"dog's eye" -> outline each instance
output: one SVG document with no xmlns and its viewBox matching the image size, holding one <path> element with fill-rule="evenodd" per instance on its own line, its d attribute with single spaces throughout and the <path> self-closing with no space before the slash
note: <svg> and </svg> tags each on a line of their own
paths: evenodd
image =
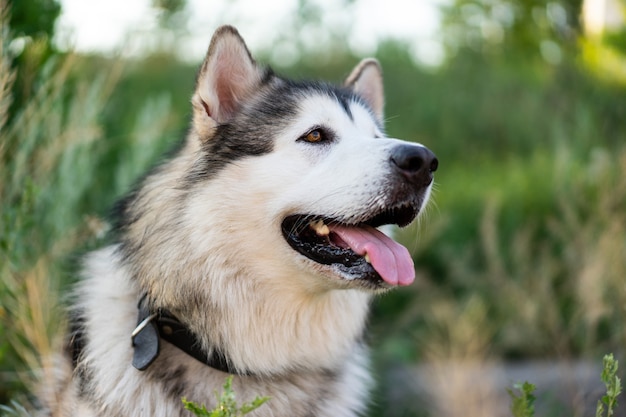
<svg viewBox="0 0 626 417">
<path fill-rule="evenodd" d="M 334 142 L 336 135 L 333 130 L 327 128 L 322 126 L 312 127 L 309 131 L 298 138 L 298 142 L 304 142 L 310 144 L 320 144 L 318 145 L 328 144 Z"/>
<path fill-rule="evenodd" d="M 303 137 L 303 140 L 310 143 L 318 143 L 323 141 L 324 139 L 324 135 L 322 131 L 318 129 L 315 129 L 310 132 Z"/>
</svg>

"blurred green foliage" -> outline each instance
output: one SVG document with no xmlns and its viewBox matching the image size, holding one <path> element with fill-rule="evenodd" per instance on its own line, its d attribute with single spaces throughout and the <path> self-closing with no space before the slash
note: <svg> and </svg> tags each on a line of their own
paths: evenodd
<svg viewBox="0 0 626 417">
<path fill-rule="evenodd" d="M 376 53 L 385 72 L 387 130 L 390 136 L 419 141 L 436 152 L 441 162 L 431 206 L 420 224 L 398 232 L 414 256 L 419 279 L 413 287 L 396 291 L 376 300 L 373 323 L 373 341 L 378 365 L 429 360 L 435 355 L 458 355 L 469 344 L 459 326 L 467 326 L 482 348 L 469 353 L 499 358 L 582 357 L 617 351 L 626 343 L 626 290 L 622 283 L 626 273 L 626 85 L 597 73 L 581 52 L 580 1 L 457 0 L 445 8 L 443 34 L 449 57 L 438 69 L 417 66 L 408 46 L 398 41 L 381 42 Z M 3 37 L 3 58 L 7 63 L 0 71 L 5 80 L 0 109 L 11 107 L 5 120 L 0 120 L 0 403 L 23 388 L 17 375 L 34 365 L 24 354 L 38 347 L 23 334 L 21 307 L 27 282 L 46 270 L 51 295 L 67 288 L 76 275 L 71 255 L 103 243 L 108 209 L 142 173 L 183 136 L 190 116 L 189 102 L 197 66 L 182 62 L 166 51 L 139 59 L 119 59 L 58 53 L 48 44 L 59 4 L 47 1 L 19 0 L 12 9 L 13 35 Z M 277 72 L 298 78 L 316 77 L 340 82 L 359 59 L 337 42 L 325 50 L 305 51 L 293 66 L 276 66 Z M 38 38 L 33 28 L 42 28 L 45 47 L 33 39 L 18 55 L 7 53 L 9 40 L 26 35 Z M 185 1 L 153 1 L 168 14 L 184 18 Z M 322 22 L 317 6 L 302 1 L 301 18 Z M 622 52 L 622 33 L 606 34 L 604 42 Z M 31 6 L 37 4 L 44 23 L 34 22 Z M 258 57 L 271 57 L 270 51 L 254 51 Z M 374 416 L 387 406 L 382 397 Z"/>
<path fill-rule="evenodd" d="M 56 0 L 7 0 L 11 31 L 10 39 L 13 41 L 11 46 L 20 49 L 13 60 L 13 67 L 16 71 L 16 78 L 13 88 L 13 112 L 22 105 L 23 101 L 33 92 L 33 85 L 36 75 L 46 63 L 55 53 L 52 41 L 56 21 L 61 12 L 60 3 Z"/>
<path fill-rule="evenodd" d="M 509 58 L 534 59 L 541 57 L 541 51 L 550 41 L 555 48 L 572 48 L 581 30 L 580 18 L 583 0 L 555 0 L 547 2 L 542 0 L 455 0 L 444 6 L 444 17 L 443 22 L 445 29 L 443 33 L 448 47 L 452 51 L 467 48 L 484 53 L 494 54 L 493 58 L 499 55 Z"/>
<path fill-rule="evenodd" d="M 61 7 L 58 0 L 28 0 L 22 1 L 14 0 L 10 1 L 11 21 L 11 27 L 15 37 L 20 37 L 25 36 L 33 38 L 43 38 L 52 39 L 55 23 L 61 12 Z"/>
</svg>

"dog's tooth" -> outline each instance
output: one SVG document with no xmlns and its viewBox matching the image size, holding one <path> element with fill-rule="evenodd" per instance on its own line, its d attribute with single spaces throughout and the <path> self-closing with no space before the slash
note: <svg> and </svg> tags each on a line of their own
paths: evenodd
<svg viewBox="0 0 626 417">
<path fill-rule="evenodd" d="M 370 264 L 371 264 L 371 261 L 368 253 L 367 252 L 364 256 L 365 261 Z"/>
<path fill-rule="evenodd" d="M 320 236 L 327 236 L 331 233 L 328 227 L 323 221 L 324 220 L 316 220 L 318 221 L 314 221 L 310 222 L 310 227 L 314 230 L 315 230 L 316 234 Z"/>
</svg>

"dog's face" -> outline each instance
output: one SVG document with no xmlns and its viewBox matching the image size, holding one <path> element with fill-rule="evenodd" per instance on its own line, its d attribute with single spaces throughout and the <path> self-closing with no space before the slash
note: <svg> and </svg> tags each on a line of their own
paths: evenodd
<svg viewBox="0 0 626 417">
<path fill-rule="evenodd" d="M 276 192 L 271 198 L 272 229 L 266 232 L 275 234 L 279 224 L 284 241 L 276 246 L 287 243 L 292 251 L 285 254 L 284 259 L 292 259 L 308 271 L 313 271 L 331 279 L 335 285 L 350 287 L 356 286 L 377 289 L 410 284 L 414 277 L 413 263 L 407 250 L 374 228 L 386 224 L 407 225 L 419 214 L 428 199 L 432 183 L 432 175 L 437 163 L 432 154 L 424 147 L 385 137 L 371 110 L 363 103 L 357 100 L 347 101 L 342 105 L 336 97 L 318 94 L 304 98 L 300 103 L 296 117 L 287 123 L 283 132 L 277 136 L 272 153 L 259 158 L 259 171 L 272 173 L 277 181 L 267 193 Z"/>
<path fill-rule="evenodd" d="M 202 191 L 196 195 L 194 206 L 202 208 L 204 199 L 218 199 L 222 209 L 210 215 L 219 219 L 220 225 L 210 222 L 211 235 L 223 230 L 224 252 L 238 253 L 242 263 L 252 262 L 253 275 L 301 277 L 308 288 L 363 288 L 374 291 L 411 283 L 414 278 L 414 268 L 408 250 L 375 228 L 387 224 L 407 225 L 421 212 L 429 197 L 438 161 L 424 146 L 385 137 L 382 128 L 382 79 L 377 61 L 367 59 L 354 69 L 342 88 L 320 83 L 301 83 L 283 80 L 257 67 L 237 33 L 226 28 L 215 35 L 199 76 L 197 89 L 194 98 L 194 129 L 201 144 L 197 151 L 200 155 L 189 177 L 201 177 Z"/>
</svg>

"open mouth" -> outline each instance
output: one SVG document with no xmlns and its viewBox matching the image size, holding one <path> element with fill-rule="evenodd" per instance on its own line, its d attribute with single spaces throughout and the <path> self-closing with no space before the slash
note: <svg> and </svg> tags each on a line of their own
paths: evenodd
<svg viewBox="0 0 626 417">
<path fill-rule="evenodd" d="M 293 249 L 316 263 L 329 266 L 340 273 L 344 278 L 361 280 L 378 287 L 408 285 L 414 281 L 415 273 L 412 259 L 408 250 L 380 231 L 376 227 L 388 224 L 406 226 L 416 217 L 419 210 L 415 204 L 404 204 L 378 213 L 363 221 L 352 223 L 340 222 L 331 218 L 314 215 L 290 215 L 282 221 L 282 231 L 286 240 Z"/>
</svg>

